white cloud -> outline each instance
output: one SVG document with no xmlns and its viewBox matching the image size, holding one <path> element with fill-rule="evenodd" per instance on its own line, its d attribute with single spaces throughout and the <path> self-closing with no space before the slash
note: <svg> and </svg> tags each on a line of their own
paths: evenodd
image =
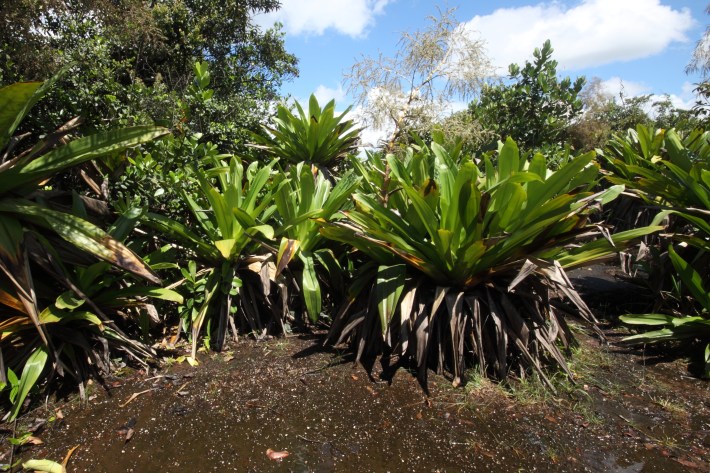
<svg viewBox="0 0 710 473">
<path fill-rule="evenodd" d="M 286 32 L 295 35 L 322 35 L 327 29 L 332 29 L 342 34 L 353 37 L 362 36 L 368 27 L 374 23 L 375 16 L 383 13 L 385 6 L 392 0 L 282 0 L 281 6 L 277 11 L 266 14 L 257 15 L 255 19 L 256 23 L 265 27 L 270 27 L 276 22 L 282 22 Z"/>
<path fill-rule="evenodd" d="M 478 31 L 487 44 L 488 51 L 495 65 L 505 73 L 510 63 L 522 63 L 532 57 L 532 51 L 543 44 L 546 39 L 550 39 L 555 50 L 554 57 L 563 69 L 577 69 L 650 56 L 661 52 L 673 42 L 685 42 L 689 40 L 686 34 L 695 24 L 689 8 L 678 9 L 661 4 L 661 0 L 584 0 L 570 8 L 560 1 L 545 2 L 532 6 L 499 9 L 488 15 L 476 16 L 466 24 L 471 31 Z"/>
<path fill-rule="evenodd" d="M 342 103 L 345 98 L 346 94 L 341 85 L 339 85 L 337 89 L 330 88 L 324 85 L 319 85 L 316 89 L 314 93 L 319 103 L 322 107 L 331 100 L 335 100 L 336 106 L 340 106 L 345 105 Z"/>
<path fill-rule="evenodd" d="M 613 77 L 602 82 L 602 87 L 604 91 L 614 97 L 614 99 L 618 102 L 622 93 L 625 98 L 634 97 L 651 93 L 651 88 L 647 85 L 640 82 L 628 81 L 624 80 L 619 77 Z"/>
<path fill-rule="evenodd" d="M 665 94 L 663 95 L 651 93 L 651 87 L 643 83 L 623 80 L 619 77 L 613 77 L 602 82 L 602 87 L 603 91 L 610 95 L 618 103 L 620 103 L 621 93 L 627 99 L 644 95 L 648 95 L 649 99 L 643 108 L 645 112 L 654 117 L 657 112 L 653 104 L 656 102 L 668 99 L 674 107 L 678 109 L 689 110 L 694 106 L 695 100 L 694 85 L 689 82 L 685 82 L 678 94 Z"/>
<path fill-rule="evenodd" d="M 689 110 L 694 106 L 697 98 L 694 90 L 696 86 L 689 82 L 685 82 L 682 86 L 679 94 L 668 94 L 667 98 L 668 98 L 673 106 L 680 109 Z M 652 97 L 653 101 L 666 99 L 664 95 L 655 95 Z"/>
<path fill-rule="evenodd" d="M 683 96 L 679 96 L 675 94 L 669 94 L 668 98 L 673 106 L 674 107 L 680 109 L 686 110 L 690 110 L 695 105 L 695 101 L 692 99 L 684 98 Z M 654 96 L 654 100 L 659 100 L 665 98 L 664 96 L 658 97 Z"/>
</svg>

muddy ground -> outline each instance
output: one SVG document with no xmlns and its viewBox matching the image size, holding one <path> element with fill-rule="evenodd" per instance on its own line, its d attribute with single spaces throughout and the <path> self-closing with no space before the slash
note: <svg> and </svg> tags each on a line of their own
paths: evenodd
<svg viewBox="0 0 710 473">
<path fill-rule="evenodd" d="M 603 345 L 580 331 L 581 346 L 571 361 L 575 384 L 559 379 L 555 396 L 536 382 L 515 383 L 505 388 L 473 376 L 464 388 L 453 388 L 444 377 L 430 376 L 428 397 L 410 372 L 400 370 L 391 382 L 379 380 L 376 367 L 372 377 L 350 361 L 346 353 L 321 348 L 322 334 L 301 335 L 264 342 L 242 341 L 220 354 L 200 353 L 198 367 L 178 362 L 156 373 L 125 370 L 107 379 L 107 388 L 92 383 L 85 406 L 74 396 L 36 409 L 18 422 L 18 430 L 38 419 L 48 420 L 35 434 L 44 444 L 19 448 L 15 458 L 47 458 L 60 461 L 76 446 L 68 462 L 68 472 L 233 472 L 498 472 L 531 471 L 647 472 L 710 471 L 710 383 L 688 375 L 686 359 L 669 359 L 654 352 L 623 349 L 615 345 L 621 333 L 607 329 L 611 344 Z M 636 301 L 629 288 L 598 272 L 576 274 L 596 296 L 596 310 L 606 316 Z M 626 298 L 608 297 L 604 284 L 615 283 L 608 291 L 624 289 Z M 280 461 L 265 454 L 270 449 L 273 455 L 288 452 Z M 10 451 L 4 451 L 3 463 L 7 463 Z"/>
</svg>

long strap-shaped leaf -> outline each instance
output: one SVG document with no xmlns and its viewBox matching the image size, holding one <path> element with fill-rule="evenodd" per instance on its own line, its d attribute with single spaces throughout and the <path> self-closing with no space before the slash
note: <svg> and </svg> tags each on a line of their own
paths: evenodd
<svg viewBox="0 0 710 473">
<path fill-rule="evenodd" d="M 153 126 L 137 126 L 123 129 L 102 132 L 75 140 L 65 145 L 55 149 L 23 165 L 18 165 L 0 174 L 0 189 L 7 192 L 51 176 L 62 170 L 89 160 L 147 142 L 169 133 L 165 128 Z"/>
<path fill-rule="evenodd" d="M 4 149 L 15 131 L 32 106 L 40 99 L 42 94 L 38 91 L 43 83 L 41 82 L 26 82 L 24 83 L 17 83 L 4 87 L 0 89 L 0 152 Z"/>
<path fill-rule="evenodd" d="M 0 218 L 0 271 L 4 273 L 14 287 L 17 298 L 37 330 L 43 343 L 48 346 L 50 342 L 44 328 L 39 321 L 39 311 L 28 259 L 23 243 L 24 233 L 21 225 L 17 220 L 9 218 Z"/>
<path fill-rule="evenodd" d="M 10 419 L 16 419 L 27 395 L 32 387 L 36 382 L 44 369 L 46 362 L 48 358 L 48 354 L 44 346 L 40 346 L 34 350 L 26 362 L 19 381 L 18 393 L 14 401 Z"/>
<path fill-rule="evenodd" d="M 53 210 L 27 200 L 17 199 L 5 199 L 0 204 L 0 213 L 6 212 L 14 214 L 16 218 L 26 218 L 55 232 L 62 238 L 80 249 L 92 254 L 116 266 L 148 280 L 156 284 L 160 284 L 161 280 L 139 257 L 124 245 L 93 224 L 73 215 Z"/>
</svg>

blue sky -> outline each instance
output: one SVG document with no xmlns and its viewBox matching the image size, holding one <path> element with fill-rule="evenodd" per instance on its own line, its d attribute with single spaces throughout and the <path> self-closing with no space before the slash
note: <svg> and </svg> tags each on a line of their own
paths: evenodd
<svg viewBox="0 0 710 473">
<path fill-rule="evenodd" d="M 420 0 L 283 0 L 279 11 L 256 19 L 261 25 L 268 25 L 280 20 L 284 27 L 287 49 L 299 58 L 300 77 L 284 85 L 282 91 L 302 101 L 315 91 L 320 99 L 335 98 L 340 110 L 354 102 L 343 82 L 343 75 L 360 56 L 393 55 L 402 32 L 423 29 L 428 17 L 437 13 L 437 7 L 456 7 L 456 18 L 486 42 L 487 55 L 503 75 L 507 70 L 507 64 L 531 58 L 533 49 L 542 45 L 545 39 L 551 39 L 561 75 L 595 77 L 601 78 L 611 93 L 618 94 L 622 81 L 626 95 L 653 94 L 669 94 L 679 106 L 692 103 L 692 83 L 700 79 L 684 72 L 697 40 L 701 37 L 710 18 L 704 11 L 707 4 L 702 0 L 563 0 L 541 2 L 534 0 L 450 0 L 446 3 Z"/>
</svg>

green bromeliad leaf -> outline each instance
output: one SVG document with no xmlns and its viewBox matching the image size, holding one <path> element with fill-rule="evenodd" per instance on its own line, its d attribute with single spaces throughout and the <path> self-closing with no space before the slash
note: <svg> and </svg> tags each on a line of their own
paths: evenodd
<svg viewBox="0 0 710 473">
<path fill-rule="evenodd" d="M 1 88 L 0 89 L 0 151 L 4 150 L 10 139 L 21 122 L 34 104 L 42 96 L 38 91 L 42 85 L 42 82 L 25 82 L 23 83 L 17 83 Z"/>
<path fill-rule="evenodd" d="M 53 210 L 27 200 L 17 199 L 5 199 L 0 201 L 0 214 L 11 214 L 14 218 L 30 220 L 57 233 L 61 237 L 78 248 L 96 256 L 110 263 L 155 283 L 160 283 L 160 279 L 155 274 L 138 256 L 121 243 L 91 223 L 87 221 L 70 214 Z"/>
<path fill-rule="evenodd" d="M 703 282 L 702 278 L 698 272 L 681 257 L 677 253 L 671 244 L 668 249 L 668 254 L 675 269 L 682 281 L 693 296 L 701 305 L 708 314 L 710 314 L 710 295 L 707 290 L 703 287 Z"/>
<path fill-rule="evenodd" d="M 16 418 L 30 390 L 36 383 L 44 369 L 48 358 L 48 354 L 44 346 L 39 346 L 34 350 L 25 363 L 19 381 L 19 388 L 11 410 L 10 419 Z"/>
<path fill-rule="evenodd" d="M 137 126 L 135 127 L 107 131 L 74 140 L 26 163 L 22 163 L 0 172 L 0 189 L 7 192 L 29 185 L 29 190 L 40 180 L 50 177 L 63 170 L 95 158 L 99 157 L 153 140 L 169 133 L 166 128 L 151 126 Z"/>
<path fill-rule="evenodd" d="M 406 271 L 406 265 L 400 264 L 391 266 L 378 266 L 375 288 L 375 296 L 379 313 L 382 332 L 386 333 L 389 323 L 398 307 L 401 295 L 404 288 Z"/>
<path fill-rule="evenodd" d="M 354 198 L 356 209 L 345 213 L 347 221 L 321 223 L 323 235 L 351 244 L 383 263 L 382 251 L 389 253 L 396 259 L 422 272 L 442 286 L 472 286 L 504 268 L 508 271 L 520 266 L 526 257 L 566 259 L 563 265 L 580 266 L 613 255 L 640 236 L 661 228 L 648 228 L 618 236 L 612 245 L 602 239 L 581 246 L 574 243 L 577 236 L 595 229 L 584 225 L 593 206 L 611 201 L 621 193 L 623 186 L 617 186 L 595 193 L 591 191 L 598 176 L 598 166 L 593 162 L 595 153 L 588 153 L 574 158 L 555 171 L 547 170 L 544 156 L 537 154 L 529 161 L 522 158 L 514 141 L 508 139 L 500 148 L 497 161 L 485 155 L 485 174 L 481 172 L 471 158 L 457 154 L 457 163 L 442 146 L 435 143 L 429 148 L 421 144 L 417 153 L 407 153 L 403 159 L 390 155 L 383 157 L 369 155 L 371 160 L 384 159 L 391 169 L 392 191 L 387 205 L 371 193 L 355 193 Z M 360 167 L 378 169 L 380 165 L 374 164 Z M 414 171 L 420 168 L 430 170 L 424 172 Z"/>
<path fill-rule="evenodd" d="M 318 320 L 321 310 L 321 289 L 317 277 L 313 255 L 307 252 L 302 251 L 298 254 L 303 264 L 302 283 L 302 292 L 309 318 L 314 324 Z"/>
</svg>

